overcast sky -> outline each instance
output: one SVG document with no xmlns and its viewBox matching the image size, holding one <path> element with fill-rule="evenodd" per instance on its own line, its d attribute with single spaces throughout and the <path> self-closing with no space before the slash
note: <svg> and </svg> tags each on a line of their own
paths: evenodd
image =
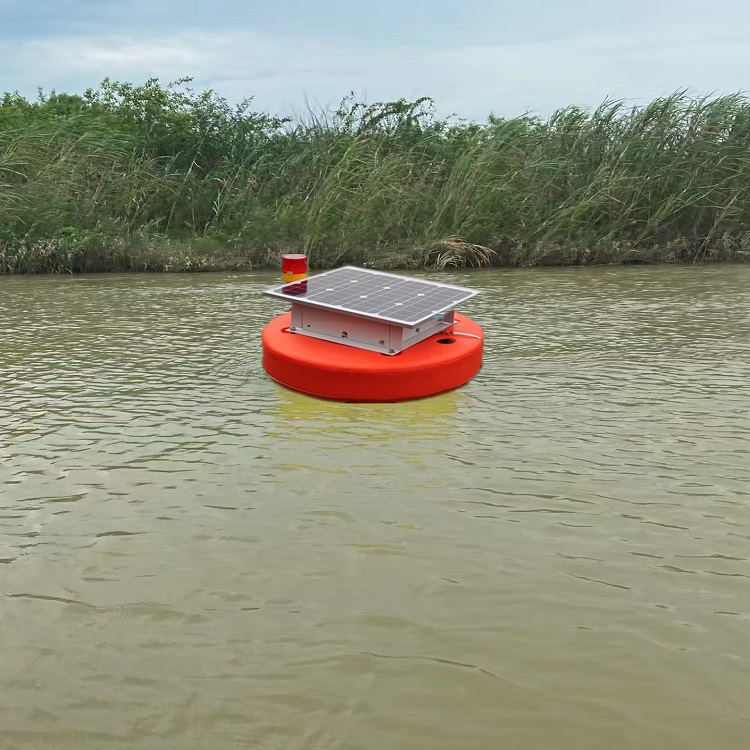
<svg viewBox="0 0 750 750">
<path fill-rule="evenodd" d="M 750 2 L 735 0 L 515 0 L 317 0 L 266 0 L 0 0 L 0 89 L 34 96 L 38 87 L 78 93 L 108 77 L 138 84 L 153 76 L 165 82 L 184 76 L 194 76 L 196 88 L 212 88 L 233 102 L 253 95 L 256 109 L 283 114 L 301 110 L 307 102 L 315 106 L 334 106 L 351 90 L 369 101 L 432 96 L 440 112 L 483 121 L 489 113 L 510 117 L 530 111 L 545 115 L 569 103 L 593 107 L 608 97 L 642 102 L 683 88 L 697 94 L 731 93 L 750 88 Z"/>
</svg>

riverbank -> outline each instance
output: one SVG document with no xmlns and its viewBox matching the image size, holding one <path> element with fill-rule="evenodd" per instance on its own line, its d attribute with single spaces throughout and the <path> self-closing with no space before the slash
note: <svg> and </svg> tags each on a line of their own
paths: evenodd
<svg viewBox="0 0 750 750">
<path fill-rule="evenodd" d="M 740 95 L 698 100 L 677 94 L 635 109 L 610 101 L 591 111 L 569 106 L 546 119 L 530 116 L 470 123 L 437 117 L 429 99 L 365 104 L 346 98 L 335 113 L 311 113 L 297 122 L 253 111 L 249 100 L 233 108 L 215 92 L 193 92 L 185 79 L 165 87 L 154 79 L 141 86 L 109 81 L 83 95 L 54 94 L 30 101 L 11 93 L 0 99 L 0 273 L 243 270 L 277 266 L 281 252 L 305 252 L 316 268 L 352 263 L 388 268 L 748 261 L 750 252 L 750 101 Z"/>
<path fill-rule="evenodd" d="M 279 268 L 282 252 L 310 252 L 305 243 L 256 247 L 208 238 L 195 238 L 191 240 L 172 240 L 168 238 L 116 238 L 84 240 L 64 236 L 50 240 L 28 240 L 0 242 L 0 274 L 64 274 L 110 272 L 183 272 L 244 271 Z M 511 267 L 646 264 L 750 262 L 750 232 L 734 237 L 723 237 L 711 244 L 679 238 L 662 246 L 645 247 L 610 243 L 595 247 L 529 246 L 522 241 L 508 242 L 497 248 L 473 245 L 457 238 L 448 238 L 420 248 L 394 249 L 343 248 L 336 252 L 313 254 L 311 266 L 319 269 L 348 264 L 373 267 L 385 270 L 403 270 L 421 268 L 441 269 L 474 266 Z"/>
</svg>

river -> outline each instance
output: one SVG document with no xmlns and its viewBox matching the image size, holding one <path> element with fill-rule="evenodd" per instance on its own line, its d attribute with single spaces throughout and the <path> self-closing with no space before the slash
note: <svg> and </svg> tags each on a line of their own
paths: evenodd
<svg viewBox="0 0 750 750">
<path fill-rule="evenodd" d="M 454 272 L 422 275 L 483 290 L 461 308 L 484 326 L 487 338 L 483 370 L 457 392 L 417 402 L 374 405 L 321 402 L 283 389 L 265 376 L 260 366 L 260 330 L 280 304 L 260 294 L 279 274 L 146 275 L 0 278 L 0 749 L 279 750 L 666 750 L 746 750 L 750 740 L 750 266 L 697 266 Z"/>
</svg>

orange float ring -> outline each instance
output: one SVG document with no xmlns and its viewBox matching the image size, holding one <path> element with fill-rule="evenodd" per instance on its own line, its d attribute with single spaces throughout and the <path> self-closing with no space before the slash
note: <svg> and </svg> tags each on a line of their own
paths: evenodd
<svg viewBox="0 0 750 750">
<path fill-rule="evenodd" d="M 455 313 L 455 322 L 444 331 L 422 341 L 393 356 L 318 339 L 290 332 L 291 313 L 284 313 L 273 319 L 262 331 L 263 367 L 272 379 L 289 388 L 315 397 L 352 402 L 392 402 L 422 398 L 454 389 L 468 382 L 482 368 L 483 330 L 475 321 Z"/>
</svg>

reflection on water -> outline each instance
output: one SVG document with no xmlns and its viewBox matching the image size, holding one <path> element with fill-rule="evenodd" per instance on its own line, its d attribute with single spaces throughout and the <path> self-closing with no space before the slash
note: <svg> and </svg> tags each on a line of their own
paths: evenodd
<svg viewBox="0 0 750 750">
<path fill-rule="evenodd" d="M 462 272 L 439 278 L 485 290 L 465 308 L 488 332 L 485 365 L 475 380 L 457 392 L 406 404 L 344 404 L 314 400 L 277 386 L 260 371 L 259 329 L 276 309 L 259 291 L 277 280 L 275 275 L 138 276 L 0 279 L 0 747 L 17 748 L 336 748 L 342 750 L 498 748 L 743 748 L 750 742 L 750 717 L 744 697 L 750 685 L 750 501 L 750 315 L 749 267 Z"/>
<path fill-rule="evenodd" d="M 353 448 L 365 452 L 372 447 L 372 440 L 376 438 L 384 442 L 403 440 L 417 441 L 437 437 L 449 438 L 456 433 L 459 406 L 468 404 L 466 395 L 459 390 L 424 399 L 393 404 L 383 403 L 346 403 L 317 399 L 277 386 L 276 408 L 271 414 L 273 425 L 268 431 L 269 436 L 282 440 L 295 440 L 314 443 L 318 447 L 322 424 L 328 437 L 339 436 L 338 447 L 342 449 Z"/>
</svg>

